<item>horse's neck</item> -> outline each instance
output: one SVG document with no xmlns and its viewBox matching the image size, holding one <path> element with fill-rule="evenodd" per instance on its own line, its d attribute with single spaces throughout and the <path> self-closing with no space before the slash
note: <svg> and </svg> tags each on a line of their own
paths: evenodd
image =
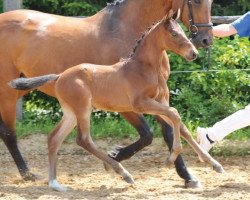
<svg viewBox="0 0 250 200">
<path fill-rule="evenodd" d="M 164 43 L 165 39 L 164 31 L 164 27 L 163 23 L 165 22 L 160 22 L 147 33 L 138 46 L 135 50 L 134 55 L 132 55 L 131 59 L 137 60 L 141 62 L 139 63 L 145 63 L 141 65 L 143 66 L 147 66 L 153 68 L 155 68 L 158 72 L 159 70 L 160 64 L 162 57 L 164 51 L 166 46 Z"/>
<path fill-rule="evenodd" d="M 112 28 L 112 24 L 114 29 L 117 28 L 115 25 L 122 27 L 118 30 L 125 32 L 127 31 L 126 35 L 131 35 L 136 38 L 150 26 L 154 22 L 161 20 L 171 8 L 172 4 L 172 0 L 125 0 L 121 3 L 116 4 L 118 5 L 107 6 L 103 11 L 110 16 L 109 21 L 109 28 Z"/>
</svg>

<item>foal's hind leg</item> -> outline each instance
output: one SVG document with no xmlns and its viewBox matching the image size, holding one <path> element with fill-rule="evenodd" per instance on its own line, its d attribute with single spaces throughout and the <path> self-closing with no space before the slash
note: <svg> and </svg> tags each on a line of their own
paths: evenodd
<svg viewBox="0 0 250 200">
<path fill-rule="evenodd" d="M 128 171 L 118 162 L 109 157 L 109 156 L 100 150 L 99 149 L 93 141 L 90 134 L 90 108 L 89 108 L 84 111 L 82 111 L 76 116 L 78 116 L 77 123 L 78 132 L 77 139 L 77 144 L 85 149 L 100 159 L 104 162 L 110 165 L 116 173 L 120 174 L 124 180 L 128 183 L 134 183 L 134 181 L 132 177 Z"/>
<path fill-rule="evenodd" d="M 193 138 L 191 134 L 183 123 L 182 123 L 180 128 L 181 134 L 181 136 L 187 141 L 200 157 L 206 162 L 212 165 L 214 170 L 219 173 L 225 172 L 224 171 L 224 170 L 220 163 L 219 163 L 214 159 L 211 157 L 209 153 L 202 149 L 199 145 Z"/>
<path fill-rule="evenodd" d="M 71 111 L 64 108 L 63 107 L 63 111 L 64 115 L 63 118 L 53 131 L 52 131 L 48 137 L 48 141 L 49 169 L 49 187 L 55 190 L 60 191 L 64 191 L 67 189 L 66 188 L 62 186 L 57 182 L 56 177 L 56 176 L 57 154 L 58 150 L 66 136 L 70 133 L 75 126 L 76 125 L 76 121 L 75 117 Z"/>
<path fill-rule="evenodd" d="M 132 144 L 126 147 L 122 147 L 122 148 L 119 147 L 113 152 L 108 156 L 112 157 L 115 160 L 119 162 L 123 160 L 127 159 L 131 157 L 136 153 L 145 147 L 151 144 L 153 139 L 153 133 L 151 132 L 149 127 L 143 115 L 131 112 L 128 112 L 124 113 L 120 113 L 128 122 L 135 127 L 140 136 L 139 140 Z"/>
</svg>

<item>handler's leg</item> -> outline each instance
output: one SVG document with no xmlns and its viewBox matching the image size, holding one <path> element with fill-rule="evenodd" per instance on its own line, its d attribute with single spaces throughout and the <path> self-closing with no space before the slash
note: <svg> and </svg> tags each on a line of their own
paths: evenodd
<svg viewBox="0 0 250 200">
<path fill-rule="evenodd" d="M 201 186 L 200 182 L 196 179 L 196 177 L 191 174 L 188 170 L 181 155 L 179 155 L 174 163 L 177 172 L 180 177 L 185 180 L 185 187 L 190 188 L 194 188 L 201 187 Z M 159 117 L 157 117 L 157 121 L 160 123 L 162 131 L 162 134 L 167 145 L 170 151 L 172 149 L 173 141 L 173 135 L 171 126 L 170 126 L 163 120 Z"/>
<path fill-rule="evenodd" d="M 234 113 L 222 120 L 218 122 L 211 127 L 207 128 L 202 128 L 198 127 L 197 132 L 197 139 L 199 142 L 202 148 L 208 152 L 211 149 L 215 142 L 221 141 L 224 138 L 231 133 L 235 131 L 245 127 L 250 126 L 250 105 L 249 105 L 244 108 Z"/>
</svg>

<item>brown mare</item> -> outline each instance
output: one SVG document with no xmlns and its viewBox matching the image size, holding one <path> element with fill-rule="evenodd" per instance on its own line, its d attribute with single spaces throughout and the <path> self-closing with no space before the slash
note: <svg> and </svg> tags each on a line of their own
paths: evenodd
<svg viewBox="0 0 250 200">
<path fill-rule="evenodd" d="M 114 160 L 100 150 L 93 141 L 90 134 L 90 115 L 93 107 L 114 112 L 131 112 L 143 114 L 150 114 L 159 116 L 165 121 L 172 126 L 174 135 L 173 146 L 170 155 L 168 159 L 168 163 L 173 163 L 176 159 L 181 151 L 180 134 L 188 142 L 203 160 L 211 164 L 218 173 L 223 171 L 223 167 L 207 153 L 203 151 L 193 138 L 191 134 L 182 122 L 177 110 L 169 106 L 169 92 L 165 80 L 165 69 L 159 64 L 162 59 L 162 53 L 166 50 L 172 51 L 190 61 L 196 58 L 198 53 L 196 49 L 186 36 L 177 22 L 173 19 L 171 19 L 172 15 L 165 18 L 152 27 L 139 41 L 132 54 L 127 58 L 115 64 L 110 65 L 81 64 L 70 68 L 58 75 L 53 74 L 30 78 L 20 78 L 9 83 L 13 88 L 20 89 L 32 89 L 51 81 L 55 81 L 55 92 L 63 111 L 63 117 L 61 121 L 48 137 L 49 159 L 49 184 L 51 188 L 61 191 L 66 190 L 56 181 L 56 160 L 57 152 L 64 139 L 72 130 L 76 125 L 78 131 L 76 143 L 112 167 L 115 172 L 121 175 L 126 182 L 130 183 L 134 182 L 132 177 L 124 167 L 118 162 Z"/>
<path fill-rule="evenodd" d="M 192 36 L 192 42 L 198 47 L 203 47 L 212 44 L 212 34 L 210 28 L 210 12 L 212 0 L 121 0 L 109 5 L 94 16 L 82 19 L 59 16 L 28 10 L 21 10 L 0 14 L 0 103 L 0 136 L 8 148 L 17 166 L 20 173 L 24 179 L 33 179 L 34 177 L 29 171 L 18 149 L 15 134 L 15 119 L 16 113 L 15 106 L 18 98 L 28 92 L 19 92 L 12 90 L 7 86 L 7 82 L 15 78 L 22 76 L 29 77 L 38 76 L 51 73 L 59 73 L 72 66 L 82 63 L 107 64 L 112 64 L 119 61 L 120 58 L 126 56 L 133 45 L 135 41 L 146 28 L 156 21 L 161 20 L 172 7 L 174 10 L 181 9 L 181 19 L 187 27 L 191 26 L 190 30 L 195 32 Z M 134 126 L 140 135 L 140 139 L 127 147 L 120 149 L 116 154 L 111 156 L 114 160 L 121 161 L 130 157 L 144 147 L 150 144 L 152 140 L 152 134 L 143 116 L 132 112 L 125 112 L 120 114 Z M 179 156 L 175 163 L 178 174 L 184 179 L 187 187 L 194 187 L 200 184 L 188 171 L 181 156 Z M 173 137 L 170 128 L 165 122 L 161 120 L 163 135 L 170 149 Z M 166 69 L 166 79 L 168 78 L 169 70 L 168 56 L 163 52 L 161 66 Z M 41 88 L 42 91 L 50 95 L 55 96 L 54 88 L 53 84 Z M 196 34 L 196 25 L 198 31 Z"/>
</svg>

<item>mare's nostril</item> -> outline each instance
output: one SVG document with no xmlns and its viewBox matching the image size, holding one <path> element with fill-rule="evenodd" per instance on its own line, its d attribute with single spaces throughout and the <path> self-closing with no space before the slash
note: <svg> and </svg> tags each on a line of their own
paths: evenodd
<svg viewBox="0 0 250 200">
<path fill-rule="evenodd" d="M 209 46 L 209 44 L 208 39 L 203 39 L 202 43 L 203 43 L 204 46 Z"/>
</svg>

